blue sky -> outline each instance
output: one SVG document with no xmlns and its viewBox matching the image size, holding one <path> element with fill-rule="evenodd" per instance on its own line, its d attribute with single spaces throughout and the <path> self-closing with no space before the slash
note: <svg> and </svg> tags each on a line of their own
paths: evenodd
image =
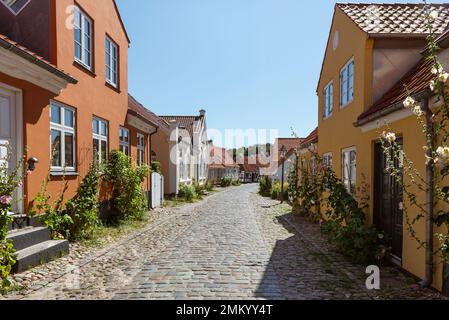
<svg viewBox="0 0 449 320">
<path fill-rule="evenodd" d="M 120 10 L 132 42 L 129 59 L 129 91 L 141 102 L 159 115 L 196 115 L 201 108 L 207 109 L 208 127 L 221 130 L 230 129 L 278 129 L 281 136 L 290 137 L 290 127 L 294 127 L 300 136 L 305 136 L 317 126 L 317 103 L 316 88 L 334 8 L 335 1 L 327 0 L 306 1 L 302 0 L 117 0 Z M 377 1 L 362 1 L 357 2 L 389 2 L 385 0 Z M 395 2 L 422 2 L 407 0 Z"/>
</svg>

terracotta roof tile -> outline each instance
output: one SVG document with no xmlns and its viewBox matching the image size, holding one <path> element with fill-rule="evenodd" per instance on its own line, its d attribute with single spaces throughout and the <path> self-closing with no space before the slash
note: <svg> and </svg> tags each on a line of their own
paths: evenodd
<svg viewBox="0 0 449 320">
<path fill-rule="evenodd" d="M 304 138 L 302 142 L 301 147 L 307 147 L 311 144 L 319 142 L 318 141 L 319 136 L 318 135 L 318 128 L 317 128 L 311 132 L 308 137 Z"/>
<path fill-rule="evenodd" d="M 175 121 L 182 127 L 183 127 L 187 130 L 191 137 L 193 137 L 193 134 L 197 128 L 194 128 L 195 122 L 199 120 L 203 117 L 197 116 L 159 116 L 168 123 L 169 123 L 174 120 Z"/>
<path fill-rule="evenodd" d="M 42 57 L 33 52 L 25 47 L 10 39 L 4 35 L 0 33 L 0 46 L 8 50 L 11 50 L 25 59 L 32 63 L 36 64 L 61 78 L 65 79 L 68 83 L 76 84 L 78 81 L 69 74 L 58 68 Z"/>
<path fill-rule="evenodd" d="M 358 117 L 358 123 L 362 125 L 365 119 L 375 120 L 374 116 L 379 113 L 388 109 L 393 106 L 398 105 L 403 108 L 402 103 L 409 96 L 413 96 L 421 93 L 427 90 L 430 90 L 430 83 L 435 77 L 431 72 L 432 66 L 432 62 L 425 59 L 423 59 L 415 66 L 374 104 L 367 110 Z"/>
<path fill-rule="evenodd" d="M 163 126 L 167 126 L 167 124 L 155 114 L 145 107 L 140 103 L 132 96 L 129 93 L 128 98 L 128 105 L 129 109 L 133 111 L 150 122 L 157 127 Z"/>
<path fill-rule="evenodd" d="M 234 161 L 232 156 L 226 151 L 226 149 L 215 146 L 211 146 L 210 149 L 210 168 L 234 168 L 239 167 Z"/>
<path fill-rule="evenodd" d="M 369 34 L 395 34 L 424 35 L 428 33 L 425 23 L 425 8 L 424 4 L 368 4 L 354 3 L 342 4 L 336 4 L 344 12 L 357 24 L 360 29 Z M 445 31 L 449 23 L 449 4 L 431 4 L 432 11 L 438 11 L 438 18 L 434 21 L 433 26 L 436 33 L 440 34 Z"/>
</svg>

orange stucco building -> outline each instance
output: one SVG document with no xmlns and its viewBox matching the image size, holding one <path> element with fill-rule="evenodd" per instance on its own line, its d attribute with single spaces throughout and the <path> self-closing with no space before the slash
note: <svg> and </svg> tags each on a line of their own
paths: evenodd
<svg viewBox="0 0 449 320">
<path fill-rule="evenodd" d="M 128 51 L 130 41 L 115 2 L 111 0 L 40 0 L 27 3 L 21 8 L 10 8 L 0 5 L 0 57 L 0 97 L 3 101 L 1 118 L 9 117 L 10 123 L 17 124 L 0 134 L 0 140 L 13 147 L 15 159 L 11 159 L 11 164 L 26 151 L 25 160 L 37 160 L 36 169 L 27 178 L 23 188 L 19 192 L 15 211 L 26 212 L 50 171 L 49 193 L 57 196 L 67 182 L 66 198 L 72 197 L 87 171 L 94 156 L 103 162 L 112 150 L 121 150 L 128 154 L 139 164 L 150 164 L 151 135 L 157 131 L 158 125 L 145 111 L 139 113 L 138 105 L 128 96 Z M 145 185 L 148 191 L 151 185 L 146 180 Z"/>
</svg>

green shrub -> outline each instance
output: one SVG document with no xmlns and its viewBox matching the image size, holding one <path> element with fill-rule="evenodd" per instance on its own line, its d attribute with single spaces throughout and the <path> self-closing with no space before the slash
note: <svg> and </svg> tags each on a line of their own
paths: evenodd
<svg viewBox="0 0 449 320">
<path fill-rule="evenodd" d="M 265 176 L 262 176 L 259 181 L 259 194 L 265 197 L 271 197 L 272 195 L 272 193 L 273 183 L 271 179 Z"/>
<path fill-rule="evenodd" d="M 234 179 L 232 183 L 233 186 L 240 186 L 241 184 L 241 183 L 240 179 Z"/>
<path fill-rule="evenodd" d="M 52 232 L 53 239 L 66 239 L 72 241 L 89 238 L 95 227 L 99 225 L 98 214 L 98 199 L 100 176 L 100 169 L 98 163 L 93 163 L 88 173 L 80 185 L 74 198 L 68 200 L 64 208 L 63 206 L 64 192 L 61 192 L 58 198 L 52 203 L 50 203 L 50 196 L 47 190 L 49 176 L 41 187 L 41 190 L 34 200 L 33 214 L 44 213 L 40 218 L 41 223 L 49 227 Z"/>
<path fill-rule="evenodd" d="M 178 196 L 185 199 L 186 201 L 191 202 L 196 198 L 198 197 L 198 196 L 193 185 L 181 185 L 179 188 Z"/>
<path fill-rule="evenodd" d="M 161 174 L 162 170 L 161 172 L 161 163 L 157 161 L 152 161 L 151 164 L 151 172 L 155 172 Z"/>
<path fill-rule="evenodd" d="M 221 187 L 225 188 L 228 187 L 232 186 L 233 182 L 232 177 L 228 176 L 221 178 L 221 184 L 220 182 Z"/>
<path fill-rule="evenodd" d="M 125 219 L 142 219 L 147 211 L 148 207 L 148 200 L 143 189 L 142 184 L 145 178 L 152 172 L 148 166 L 136 166 L 122 151 L 112 151 L 110 159 L 105 167 L 105 172 L 104 177 L 105 181 L 111 183 L 113 189 L 112 198 L 115 215 L 112 222 L 118 222 Z"/>
<path fill-rule="evenodd" d="M 212 181 L 208 180 L 205 185 L 205 190 L 208 192 L 212 192 L 214 189 L 214 183 Z"/>
</svg>

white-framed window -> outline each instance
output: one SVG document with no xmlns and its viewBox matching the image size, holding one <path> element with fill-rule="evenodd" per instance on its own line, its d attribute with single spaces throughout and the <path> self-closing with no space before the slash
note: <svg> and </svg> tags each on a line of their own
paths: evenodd
<svg viewBox="0 0 449 320">
<path fill-rule="evenodd" d="M 340 107 L 342 108 L 352 102 L 354 97 L 354 61 L 352 58 L 342 69 L 340 73 Z"/>
<path fill-rule="evenodd" d="M 325 119 L 331 116 L 333 111 L 333 81 L 332 81 L 325 87 L 324 92 L 324 117 Z"/>
<path fill-rule="evenodd" d="M 58 102 L 52 101 L 50 103 L 50 143 L 51 171 L 76 171 L 75 166 L 76 166 L 75 137 L 75 110 Z"/>
<path fill-rule="evenodd" d="M 120 151 L 124 153 L 125 155 L 129 157 L 130 155 L 130 141 L 129 137 L 130 137 L 128 129 L 124 128 L 121 127 L 119 130 L 119 139 Z"/>
<path fill-rule="evenodd" d="M 314 158 L 313 157 L 310 161 L 311 175 L 314 176 L 315 176 L 316 170 L 316 159 Z"/>
<path fill-rule="evenodd" d="M 32 0 L 1 0 L 1 1 L 13 14 L 17 16 L 30 2 Z"/>
<path fill-rule="evenodd" d="M 344 184 L 346 188 L 349 193 L 354 194 L 356 187 L 356 149 L 354 147 L 342 150 L 342 179 Z"/>
<path fill-rule="evenodd" d="M 92 122 L 93 144 L 93 157 L 97 159 L 100 164 L 108 159 L 108 123 L 104 120 L 94 117 Z"/>
<path fill-rule="evenodd" d="M 332 153 L 327 153 L 323 155 L 323 163 L 326 169 L 332 169 L 333 167 L 333 157 Z"/>
<path fill-rule="evenodd" d="M 137 136 L 137 165 L 140 166 L 144 165 L 145 163 L 145 136 L 142 134 L 138 133 Z"/>
<path fill-rule="evenodd" d="M 79 7 L 75 6 L 74 13 L 74 34 L 75 56 L 75 61 L 79 63 L 88 69 L 92 71 L 92 44 L 93 34 L 92 21 Z"/>
<path fill-rule="evenodd" d="M 106 81 L 111 85 L 117 88 L 118 86 L 118 46 L 108 37 L 106 37 Z"/>
</svg>

